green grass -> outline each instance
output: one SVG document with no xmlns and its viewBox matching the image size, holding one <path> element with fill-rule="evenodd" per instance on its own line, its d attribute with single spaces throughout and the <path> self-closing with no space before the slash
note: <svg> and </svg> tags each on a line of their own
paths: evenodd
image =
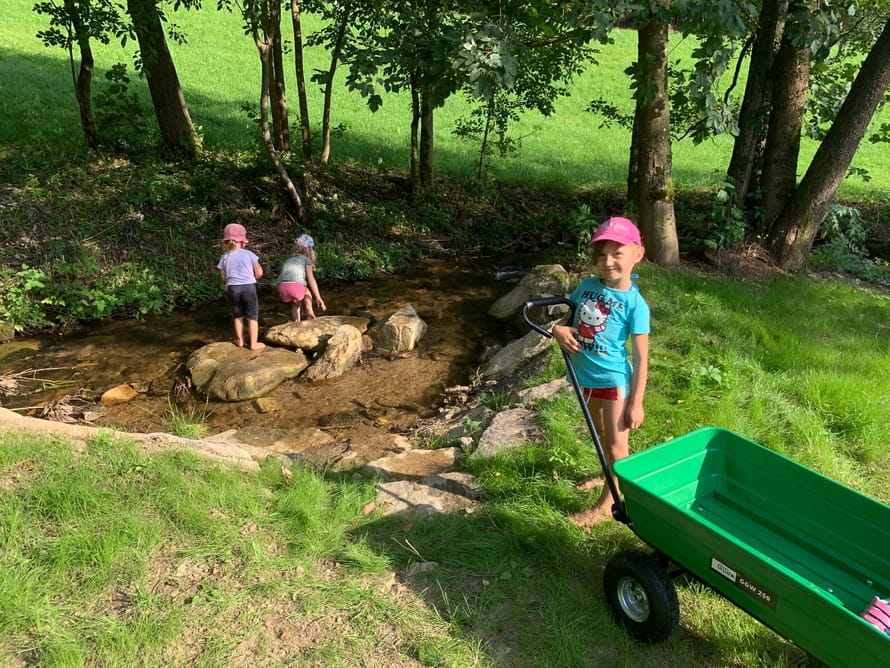
<svg viewBox="0 0 890 668">
<path fill-rule="evenodd" d="M 663 441 L 712 423 L 737 432 L 877 498 L 890 503 L 887 481 L 890 459 L 885 445 L 890 439 L 890 424 L 886 419 L 890 405 L 890 328 L 885 323 L 890 297 L 840 281 L 784 276 L 756 281 L 717 279 L 690 271 L 668 272 L 648 264 L 641 266 L 640 286 L 651 306 L 653 323 L 646 422 L 632 437 L 632 450 Z M 572 477 L 580 478 L 599 469 L 593 454 L 578 446 L 579 412 L 572 402 L 560 401 L 547 412 L 553 442 L 567 460 L 582 462 Z M 547 378 L 564 374 L 562 360 L 555 352 Z"/>
<path fill-rule="evenodd" d="M 491 175 L 507 182 L 548 184 L 560 188 L 619 187 L 625 182 L 630 133 L 620 128 L 600 128 L 600 119 L 584 110 L 593 98 L 606 98 L 628 113 L 633 108 L 625 69 L 635 57 L 635 33 L 621 30 L 614 32 L 615 44 L 598 46 L 597 62 L 573 86 L 571 96 L 557 101 L 555 114 L 549 118 L 526 113 L 514 133 L 521 138 L 521 151 L 492 163 Z M 189 37 L 188 45 L 170 45 L 193 120 L 199 126 L 209 150 L 255 150 L 260 146 L 258 135 L 240 107 L 245 103 L 256 106 L 259 89 L 259 62 L 252 41 L 242 33 L 240 19 L 209 7 L 198 12 L 177 12 L 173 18 Z M 0 29 L 0 133 L 0 145 L 40 147 L 68 155 L 81 151 L 77 114 L 64 52 L 44 47 L 35 36 L 47 20 L 31 11 L 32 0 L 6 0 L 5 19 Z M 361 97 L 335 86 L 333 126 L 344 125 L 346 133 L 333 139 L 333 159 L 373 166 L 385 171 L 407 171 L 409 106 L 407 95 L 386 95 L 383 108 L 372 114 Z M 695 146 L 687 140 L 674 144 L 674 182 L 680 192 L 712 187 L 721 183 L 733 145 L 729 136 Z M 467 112 L 466 102 L 457 95 L 436 113 L 436 169 L 445 176 L 472 177 L 476 162 L 475 148 L 451 135 L 456 119 Z M 882 146 L 864 142 L 853 164 L 869 170 L 872 182 L 851 178 L 843 182 L 840 195 L 857 200 L 879 199 L 890 181 L 890 153 Z M 104 84 L 103 73 L 115 62 L 132 63 L 133 44 L 124 49 L 115 43 L 108 46 L 96 45 L 96 91 Z M 674 34 L 671 49 L 672 63 L 688 63 L 692 42 Z M 306 50 L 307 70 L 327 69 L 327 55 L 320 47 Z M 322 101 L 318 86 L 309 85 L 310 109 L 317 135 Z M 817 147 L 814 141 L 803 139 L 801 169 L 805 168 Z M 305 17 L 305 33 L 310 33 L 319 25 L 312 15 Z M 291 61 L 286 60 L 290 91 L 295 91 Z M 148 99 L 144 83 L 136 82 L 147 107 Z M 883 111 L 880 119 L 890 120 L 890 110 Z M 341 70 L 336 79 L 342 83 L 346 77 Z"/>
<path fill-rule="evenodd" d="M 800 666 L 803 653 L 709 590 L 682 578 L 677 581 L 681 610 L 681 628 L 660 646 L 635 645 L 610 622 L 599 581 L 606 561 L 620 549 L 640 546 L 634 535 L 619 523 L 605 523 L 586 535 L 563 518 L 592 502 L 592 492 L 578 492 L 572 483 L 599 469 L 575 399 L 566 396 L 540 406 L 546 440 L 467 464 L 489 494 L 484 508 L 471 515 L 408 520 L 361 512 L 374 495 L 374 480 L 360 475 L 324 475 L 270 458 L 258 473 L 222 468 L 181 451 L 149 456 L 130 443 L 102 434 L 80 449 L 56 439 L 7 433 L 0 441 L 0 663 L 50 665 L 353 665 L 529 666 Z M 642 449 L 708 424 L 729 428 L 883 502 L 890 502 L 890 424 L 890 328 L 885 324 L 889 298 L 842 282 L 805 278 L 744 281 L 641 265 L 639 283 L 653 309 L 652 363 L 644 426 L 632 435 L 632 450 Z M 544 379 L 563 375 L 561 356 L 554 355 Z M 432 572 L 409 577 L 412 563 L 435 562 Z"/>
<path fill-rule="evenodd" d="M 186 438 L 201 439 L 209 435 L 209 428 L 206 423 L 211 414 L 195 405 L 184 409 L 170 400 L 168 409 L 164 417 L 164 425 L 168 432 L 174 435 Z"/>
</svg>

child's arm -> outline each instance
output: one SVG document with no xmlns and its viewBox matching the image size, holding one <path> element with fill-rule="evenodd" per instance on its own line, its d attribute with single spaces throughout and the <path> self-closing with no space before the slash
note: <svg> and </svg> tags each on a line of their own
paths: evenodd
<svg viewBox="0 0 890 668">
<path fill-rule="evenodd" d="M 646 388 L 648 377 L 649 334 L 636 334 L 631 337 L 632 343 L 633 373 L 625 417 L 626 423 L 630 429 L 636 429 L 640 427 L 644 418 L 643 400 Z"/>
<path fill-rule="evenodd" d="M 321 311 L 326 311 L 326 307 L 319 290 L 314 274 L 313 266 L 307 263 L 306 268 L 306 279 L 311 293 Z"/>
<path fill-rule="evenodd" d="M 577 329 L 570 326 L 570 316 L 566 316 L 562 321 L 552 327 L 551 332 L 561 349 L 565 352 L 571 354 L 576 354 L 581 351 L 581 347 L 576 337 L 578 333 Z"/>
<path fill-rule="evenodd" d="M 259 261 L 256 261 L 253 266 L 253 271 L 255 279 L 259 280 L 263 275 L 263 269 Z"/>
</svg>

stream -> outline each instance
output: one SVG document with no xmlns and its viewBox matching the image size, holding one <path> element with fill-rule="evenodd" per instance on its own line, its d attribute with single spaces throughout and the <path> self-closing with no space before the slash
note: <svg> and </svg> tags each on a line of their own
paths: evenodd
<svg viewBox="0 0 890 668">
<path fill-rule="evenodd" d="M 231 316 L 222 289 L 218 302 L 193 310 L 180 310 L 168 315 L 103 322 L 73 335 L 22 337 L 0 345 L 0 405 L 25 415 L 87 424 L 135 433 L 171 432 L 174 415 L 191 422 L 203 422 L 211 434 L 244 427 L 277 429 L 320 428 L 338 439 L 372 439 L 383 434 L 408 433 L 420 420 L 437 414 L 445 388 L 470 383 L 486 349 L 506 343 L 517 335 L 512 323 L 501 323 L 487 315 L 491 303 L 511 290 L 523 273 L 538 262 L 528 257 L 458 263 L 441 259 L 421 260 L 405 272 L 352 282 L 319 282 L 330 315 L 364 315 L 377 322 L 406 304 L 412 304 L 429 329 L 414 351 L 396 355 L 378 351 L 366 352 L 358 365 L 339 378 L 312 383 L 298 378 L 285 382 L 266 397 L 267 401 L 220 402 L 206 399 L 190 391 L 185 362 L 190 353 L 207 343 L 233 340 Z M 260 283 L 260 339 L 267 328 L 287 322 L 289 308 L 280 302 L 273 284 Z M 139 392 L 131 401 L 101 407 L 99 400 L 105 391 L 127 383 Z"/>
</svg>

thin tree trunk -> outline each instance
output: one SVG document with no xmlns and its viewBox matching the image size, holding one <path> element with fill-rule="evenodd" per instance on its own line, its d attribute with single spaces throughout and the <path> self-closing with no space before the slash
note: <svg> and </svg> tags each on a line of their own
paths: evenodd
<svg viewBox="0 0 890 668">
<path fill-rule="evenodd" d="M 485 166 L 485 162 L 487 157 L 489 145 L 489 139 L 492 122 L 495 112 L 495 97 L 493 94 L 486 106 L 486 112 L 477 171 L 477 178 L 481 180 L 484 174 Z"/>
<path fill-rule="evenodd" d="M 95 150 L 98 146 L 98 135 L 92 110 L 91 97 L 91 85 L 94 69 L 94 61 L 89 38 L 84 27 L 77 10 L 73 5 L 73 0 L 65 0 L 66 10 L 71 19 L 74 30 L 74 37 L 77 42 L 80 54 L 80 63 L 77 74 L 74 73 L 74 65 L 73 44 L 69 43 L 69 62 L 71 67 L 76 99 L 78 103 L 81 125 L 85 141 L 89 148 Z"/>
<path fill-rule="evenodd" d="M 322 146 L 319 159 L 321 163 L 326 164 L 329 160 L 331 150 L 330 123 L 333 83 L 351 12 L 351 4 L 345 7 L 338 30 L 336 40 L 331 55 L 331 60 L 325 87 L 322 118 Z"/>
<path fill-rule="evenodd" d="M 429 91 L 421 90 L 420 95 L 420 147 L 419 156 L 420 186 L 425 191 L 432 191 L 434 174 L 434 119 L 432 95 Z"/>
<path fill-rule="evenodd" d="M 763 0 L 749 65 L 747 82 L 738 120 L 739 133 L 734 142 L 733 151 L 727 171 L 727 181 L 732 184 L 735 190 L 734 204 L 744 206 L 751 182 L 754 165 L 758 162 L 757 155 L 766 132 L 770 95 L 769 76 L 777 46 L 779 28 L 787 11 L 788 0 Z"/>
<path fill-rule="evenodd" d="M 771 110 L 763 163 L 762 182 L 764 189 L 762 204 L 766 229 L 770 228 L 796 187 L 802 127 L 809 82 L 811 51 L 807 48 L 797 48 L 786 35 L 775 58 L 771 77 L 773 85 Z M 792 11 L 807 11 L 803 5 L 792 6 Z"/>
<path fill-rule="evenodd" d="M 300 6 L 299 0 L 291 0 L 291 12 L 294 36 L 294 57 L 300 119 L 302 151 L 303 157 L 307 160 L 311 158 L 312 153 L 311 130 L 305 79 L 305 68 L 303 60 L 303 45 Z"/>
<path fill-rule="evenodd" d="M 806 266 L 811 247 L 831 203 L 849 167 L 880 101 L 890 86 L 890 19 L 863 63 L 831 127 L 816 152 L 803 178 L 773 227 L 767 240 L 771 253 L 781 267 L 788 270 L 800 270 Z"/>
<path fill-rule="evenodd" d="M 272 4 L 277 10 L 274 17 L 270 17 L 269 33 L 271 38 L 272 64 L 271 72 L 272 76 L 270 92 L 275 144 L 277 149 L 284 153 L 290 153 L 291 149 L 285 79 L 285 73 L 283 65 L 281 32 L 280 27 L 280 4 L 276 2 Z"/>
<path fill-rule="evenodd" d="M 679 251 L 673 200 L 672 161 L 668 88 L 668 23 L 654 17 L 638 34 L 638 63 L 651 63 L 648 74 L 655 89 L 654 99 L 643 99 L 640 113 L 640 129 L 637 148 L 639 159 L 637 201 L 638 219 L 649 259 L 664 267 L 679 264 Z"/>
<path fill-rule="evenodd" d="M 417 72 L 416 71 L 411 74 L 411 113 L 410 136 L 410 181 L 412 192 L 416 194 L 420 185 L 419 131 L 421 114 Z"/>
<path fill-rule="evenodd" d="M 640 155 L 639 154 L 639 135 L 641 127 L 640 120 L 643 112 L 641 103 L 638 99 L 635 104 L 635 109 L 632 130 L 628 164 L 626 195 L 626 201 L 631 202 L 636 206 L 639 188 Z"/>
<path fill-rule="evenodd" d="M 141 58 L 163 143 L 172 154 L 187 157 L 194 155 L 198 142 L 197 133 L 190 117 L 174 64 L 168 48 L 161 20 L 154 0 L 127 0 L 128 13 L 132 19 L 140 50 Z"/>
<path fill-rule="evenodd" d="M 301 197 L 287 171 L 274 144 L 269 119 L 271 74 L 272 66 L 271 42 L 261 40 L 258 35 L 254 33 L 254 40 L 259 53 L 261 64 L 261 86 L 260 105 L 262 138 L 267 152 L 274 165 L 282 184 L 289 196 L 294 207 L 297 220 L 302 221 L 304 216 L 304 211 Z"/>
</svg>

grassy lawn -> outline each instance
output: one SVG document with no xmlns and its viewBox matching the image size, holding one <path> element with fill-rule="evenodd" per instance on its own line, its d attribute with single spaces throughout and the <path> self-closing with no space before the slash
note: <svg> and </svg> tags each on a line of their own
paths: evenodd
<svg viewBox="0 0 890 668">
<path fill-rule="evenodd" d="M 603 604 L 600 575 L 611 554 L 639 543 L 626 527 L 610 522 L 586 534 L 563 519 L 593 501 L 573 483 L 599 470 L 575 400 L 560 398 L 538 407 L 546 440 L 468 466 L 490 495 L 483 512 L 410 522 L 362 513 L 375 494 L 373 478 L 332 475 L 268 460 L 259 473 L 222 469 L 183 452 L 149 456 L 109 433 L 80 448 L 58 439 L 5 433 L 0 441 L 0 665 L 91 666 L 221 665 L 380 666 L 763 666 L 801 665 L 803 652 L 692 581 L 679 580 L 681 627 L 666 643 L 652 647 L 634 644 L 612 624 Z M 292 233 L 277 213 L 271 167 L 258 152 L 259 137 L 241 105 L 257 105 L 259 69 L 255 48 L 233 16 L 208 10 L 175 15 L 191 42 L 172 48 L 191 113 L 211 158 L 179 166 L 109 155 L 86 157 L 64 52 L 45 48 L 34 36 L 46 21 L 31 11 L 33 0 L 5 0 L 0 33 L 0 178 L 21 187 L 14 196 L 0 198 L 0 272 L 32 271 L 29 280 L 47 282 L 67 314 L 88 320 L 107 316 L 88 297 L 131 299 L 120 307 L 160 313 L 177 299 L 189 304 L 218 297 L 215 244 L 224 214 L 246 215 L 271 267 Z M 770 276 L 745 280 L 644 264 L 639 283 L 653 311 L 650 385 L 644 426 L 632 436 L 632 450 L 644 449 L 707 424 L 730 429 L 885 503 L 890 502 L 890 303 L 887 295 L 837 278 Z M 337 90 L 333 122 L 345 128 L 334 140 L 333 161 L 362 166 L 349 176 L 330 168 L 312 220 L 330 278 L 363 275 L 408 261 L 418 245 L 448 240 L 468 254 L 510 250 L 504 239 L 548 245 L 569 266 L 576 230 L 570 216 L 589 192 L 594 219 L 605 209 L 603 190 L 620 193 L 625 176 L 629 133 L 606 127 L 583 109 L 597 96 L 631 106 L 625 74 L 635 48 L 634 34 L 619 31 L 550 119 L 528 114 L 517 127 L 521 151 L 491 164 L 491 174 L 514 191 L 461 181 L 473 173 L 476 151 L 450 134 L 467 105 L 456 97 L 436 113 L 437 170 L 455 179 L 431 202 L 386 197 L 408 166 L 408 105 L 405 97 L 388 97 L 382 110 L 372 115 L 358 96 Z M 675 144 L 675 180 L 681 196 L 721 183 L 732 142 L 726 137 L 698 146 Z M 888 203 L 890 150 L 865 143 L 853 165 L 870 170 L 871 182 L 847 179 L 840 195 L 860 203 Z M 44 303 L 1 272 L 9 305 L 28 325 L 42 324 Z M 113 62 L 132 62 L 133 48 L 96 45 L 96 90 Z M 565 374 L 556 350 L 540 382 Z M 97 282 L 81 285 L 52 278 L 59 269 Z M 324 52 L 308 51 L 308 68 L 327 68 Z M 691 46 L 675 37 L 671 59 L 682 59 Z M 321 94 L 310 89 L 312 118 L 320 117 Z M 804 165 L 816 146 L 804 140 Z M 144 82 L 134 87 L 148 107 Z"/>
<path fill-rule="evenodd" d="M 679 579 L 680 628 L 661 646 L 635 645 L 610 622 L 599 581 L 605 563 L 618 549 L 640 546 L 633 534 L 618 523 L 599 525 L 588 535 L 562 519 L 591 501 L 591 492 L 577 492 L 572 483 L 599 469 L 576 403 L 568 397 L 545 403 L 539 413 L 547 438 L 469 467 L 490 494 L 482 512 L 424 520 L 388 519 L 361 511 L 374 496 L 374 480 L 358 475 L 328 475 L 292 466 L 288 477 L 279 461 L 267 461 L 258 474 L 222 469 L 182 452 L 149 457 L 107 433 L 79 451 L 64 441 L 7 434 L 0 440 L 0 663 L 7 665 L 130 665 L 521 666 L 799 666 L 804 653 L 702 586 Z M 645 425 L 632 436 L 632 450 L 642 449 L 708 424 L 729 428 L 872 497 L 890 503 L 890 424 L 890 330 L 887 326 L 888 297 L 834 280 L 771 278 L 746 281 L 642 265 L 639 283 L 653 308 L 652 370 Z M 535 383 L 564 373 L 555 349 L 549 370 Z M 430 572 L 411 565 L 435 562 Z"/>
<path fill-rule="evenodd" d="M 584 110 L 593 98 L 605 98 L 629 113 L 632 109 L 628 77 L 622 72 L 635 57 L 636 41 L 634 32 L 615 31 L 614 44 L 598 46 L 597 62 L 574 84 L 570 96 L 557 101 L 555 114 L 549 118 L 526 113 L 514 131 L 521 140 L 520 151 L 491 163 L 491 176 L 510 182 L 548 184 L 558 188 L 621 187 L 626 177 L 629 132 L 618 127 L 601 128 L 600 118 Z M 170 45 L 194 123 L 200 127 L 208 149 L 256 149 L 260 139 L 241 107 L 246 103 L 255 109 L 259 91 L 259 62 L 253 42 L 242 32 L 240 19 L 230 13 L 221 13 L 209 6 L 200 12 L 179 12 L 173 17 L 189 38 L 188 45 Z M 74 99 L 64 51 L 44 47 L 34 34 L 45 27 L 46 19 L 31 12 L 32 0 L 6 0 L 5 20 L 0 28 L 0 80 L 0 145 L 44 145 L 56 152 L 79 151 L 81 142 Z M 407 95 L 387 95 L 379 112 L 370 113 L 361 97 L 343 89 L 335 89 L 332 125 L 345 127 L 342 136 L 334 137 L 333 159 L 377 166 L 380 170 L 406 172 L 408 164 L 409 103 Z M 732 150 L 731 137 L 725 136 L 694 147 L 688 139 L 674 144 L 674 182 L 680 192 L 719 186 Z M 436 115 L 436 168 L 440 174 L 460 178 L 473 176 L 477 159 L 475 147 L 451 135 L 456 119 L 468 112 L 466 101 L 455 95 Z M 863 142 L 853 165 L 870 170 L 871 182 L 849 177 L 841 187 L 841 196 L 856 200 L 880 198 L 890 180 L 890 152 L 883 146 Z M 117 61 L 132 66 L 133 44 L 124 49 L 116 44 L 94 45 L 97 69 L 94 81 L 95 93 L 104 86 L 104 71 Z M 688 63 L 693 44 L 674 34 L 671 51 L 673 65 Z M 306 50 L 307 71 L 328 68 L 326 52 L 317 47 Z M 309 84 L 310 112 L 318 131 L 322 100 L 319 87 Z M 804 170 L 816 147 L 815 141 L 803 139 L 800 170 Z M 133 84 L 148 109 L 148 97 L 143 81 Z M 308 15 L 304 32 L 311 33 L 318 24 Z M 890 109 L 879 118 L 890 121 Z M 340 83 L 346 79 L 342 71 L 337 76 Z M 297 90 L 292 80 L 288 90 Z"/>
</svg>

